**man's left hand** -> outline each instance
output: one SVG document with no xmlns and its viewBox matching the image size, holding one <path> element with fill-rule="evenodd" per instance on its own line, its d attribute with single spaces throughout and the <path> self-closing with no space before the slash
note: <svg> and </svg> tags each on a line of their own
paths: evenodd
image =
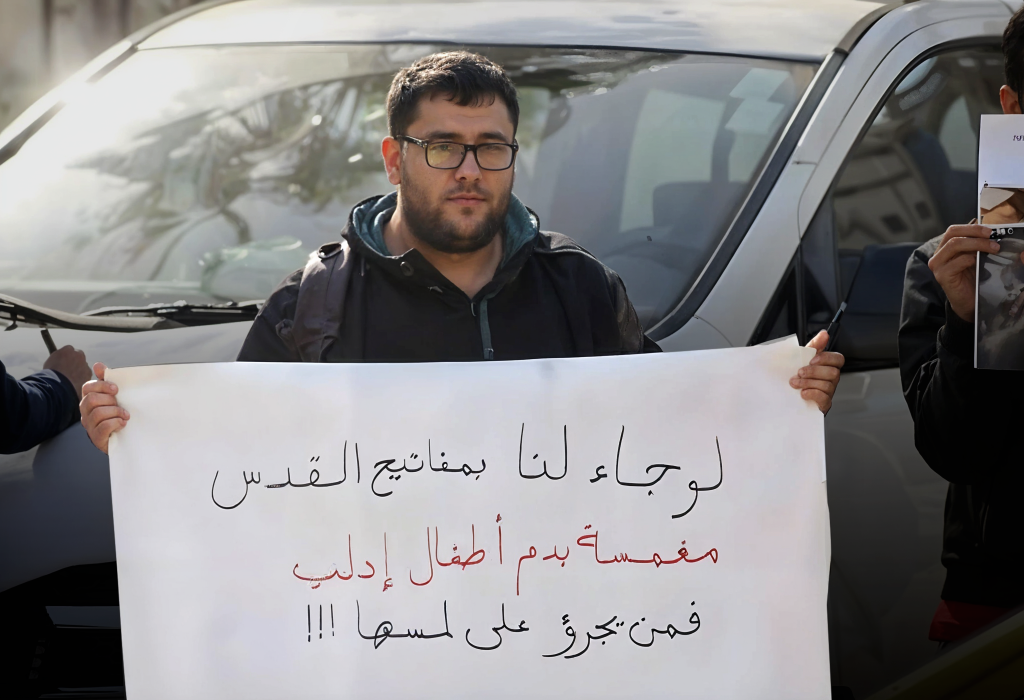
<svg viewBox="0 0 1024 700">
<path fill-rule="evenodd" d="M 795 376 L 790 379 L 790 385 L 799 390 L 802 398 L 814 401 L 823 414 L 827 414 L 832 404 L 832 399 L 840 378 L 840 369 L 846 361 L 841 353 L 825 351 L 829 338 L 828 333 L 822 329 L 806 346 L 816 349 L 817 353 L 806 366 L 802 367 Z"/>
</svg>

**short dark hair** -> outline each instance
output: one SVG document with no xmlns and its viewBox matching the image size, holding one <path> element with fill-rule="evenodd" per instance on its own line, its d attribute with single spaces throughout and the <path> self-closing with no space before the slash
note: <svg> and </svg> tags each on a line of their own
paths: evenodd
<svg viewBox="0 0 1024 700">
<path fill-rule="evenodd" d="M 392 137 L 404 135 L 408 127 L 415 119 L 418 103 L 422 98 L 438 94 L 460 106 L 478 106 L 499 99 L 506 104 L 513 126 L 513 134 L 518 129 L 519 109 L 516 89 L 502 67 L 483 56 L 465 51 L 450 51 L 429 55 L 400 70 L 393 79 L 387 98 L 388 129 Z"/>
<path fill-rule="evenodd" d="M 1023 97 L 1022 90 L 1024 86 L 1024 6 L 1016 11 L 1009 21 L 1003 35 L 1002 46 L 1006 84 L 1017 93 L 1019 102 Z"/>
</svg>

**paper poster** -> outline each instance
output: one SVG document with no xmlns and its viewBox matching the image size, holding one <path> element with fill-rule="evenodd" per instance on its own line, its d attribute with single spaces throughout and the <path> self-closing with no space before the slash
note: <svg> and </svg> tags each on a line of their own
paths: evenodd
<svg viewBox="0 0 1024 700">
<path fill-rule="evenodd" d="M 979 223 L 991 226 L 1003 226 L 1024 222 L 1024 169 L 1021 165 L 1024 160 L 1024 115 L 982 115 L 979 140 L 978 178 L 979 200 Z"/>
<path fill-rule="evenodd" d="M 1024 168 L 1024 115 L 982 115 L 979 143 L 979 210 L 978 221 L 992 229 L 992 238 L 1000 242 L 1000 251 L 995 254 L 978 254 L 975 317 L 975 367 L 985 369 L 1024 369 L 1024 276 Z"/>
<path fill-rule="evenodd" d="M 210 364 L 133 368 L 109 372 L 132 421 L 111 442 L 110 455 L 127 694 L 139 698 L 824 698 L 830 693 L 826 609 L 829 550 L 822 415 L 787 382 L 813 353 L 790 342 L 752 348 L 608 358 L 452 364 Z"/>
</svg>

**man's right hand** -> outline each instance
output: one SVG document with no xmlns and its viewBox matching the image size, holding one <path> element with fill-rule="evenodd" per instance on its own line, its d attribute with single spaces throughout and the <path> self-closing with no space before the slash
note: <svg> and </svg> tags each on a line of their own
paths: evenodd
<svg viewBox="0 0 1024 700">
<path fill-rule="evenodd" d="M 106 368 L 102 363 L 96 363 L 93 367 L 97 380 L 87 382 L 82 388 L 83 396 L 80 406 L 81 420 L 93 444 L 103 452 L 107 453 L 109 439 L 111 434 L 123 428 L 130 417 L 128 411 L 119 407 L 116 400 L 117 386 L 104 380 Z"/>
<path fill-rule="evenodd" d="M 929 261 L 928 266 L 945 293 L 952 309 L 964 321 L 973 322 L 975 309 L 976 263 L 976 252 L 997 253 L 1000 247 L 996 241 L 990 239 L 991 229 L 985 226 L 973 224 L 950 226 L 944 234 L 939 247 Z"/>
</svg>

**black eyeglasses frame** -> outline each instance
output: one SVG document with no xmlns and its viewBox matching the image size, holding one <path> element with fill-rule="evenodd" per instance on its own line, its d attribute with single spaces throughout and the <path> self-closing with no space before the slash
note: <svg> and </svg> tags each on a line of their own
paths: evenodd
<svg viewBox="0 0 1024 700">
<path fill-rule="evenodd" d="M 448 170 L 458 169 L 463 164 L 468 153 L 472 151 L 479 169 L 491 172 L 499 172 L 509 169 L 514 165 L 519 147 L 517 142 L 510 143 L 492 142 L 474 145 L 442 140 L 433 142 L 419 139 L 406 135 L 398 135 L 395 140 L 403 140 L 423 148 L 425 160 L 428 166 L 435 169 Z M 463 156 L 455 166 L 443 168 L 431 165 L 427 156 L 427 147 L 439 144 L 448 144 L 463 147 Z M 501 145 L 512 148 L 512 157 L 508 166 L 495 169 L 482 166 L 477 155 L 477 149 L 482 146 L 492 146 Z"/>
</svg>

